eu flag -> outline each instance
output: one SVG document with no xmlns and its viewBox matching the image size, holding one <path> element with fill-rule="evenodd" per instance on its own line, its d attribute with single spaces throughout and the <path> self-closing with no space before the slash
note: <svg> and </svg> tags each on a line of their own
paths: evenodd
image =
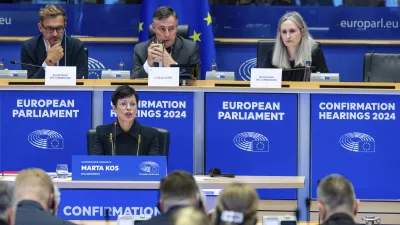
<svg viewBox="0 0 400 225">
<path fill-rule="evenodd" d="M 216 54 L 214 40 L 214 36 L 212 30 L 212 19 L 208 2 L 208 0 L 145 0 L 142 2 L 141 15 L 141 19 L 139 22 L 139 42 L 148 40 L 148 31 L 149 27 L 152 23 L 152 17 L 155 10 L 161 6 L 168 6 L 174 9 L 178 16 L 178 24 L 188 24 L 190 29 L 190 39 L 198 43 L 200 47 L 201 67 L 201 78 L 204 79 L 206 71 L 210 71 L 212 62 L 216 58 Z"/>
</svg>

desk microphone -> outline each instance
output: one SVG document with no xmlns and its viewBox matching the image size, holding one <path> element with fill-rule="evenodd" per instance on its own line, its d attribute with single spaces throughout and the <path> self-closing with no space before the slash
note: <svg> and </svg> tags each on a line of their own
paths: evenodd
<svg viewBox="0 0 400 225">
<path fill-rule="evenodd" d="M 113 148 L 112 151 L 112 155 L 115 155 L 116 153 L 116 127 L 117 123 L 118 122 L 114 121 L 114 131 L 113 129 L 114 136 L 113 134 L 114 138 L 114 142 L 113 140 L 114 143 L 112 147 Z"/>
<path fill-rule="evenodd" d="M 10 63 L 13 64 L 17 64 L 29 66 L 40 68 L 44 68 L 44 67 L 36 65 L 26 63 L 22 63 L 14 60 L 11 60 Z"/>
<path fill-rule="evenodd" d="M 285 71 L 291 71 L 304 70 L 307 68 L 303 67 L 297 67 L 299 68 L 286 69 L 282 69 L 283 73 Z M 310 68 L 311 70 L 316 68 L 314 67 L 316 66 L 311 66 Z"/>
<path fill-rule="evenodd" d="M 218 168 L 213 168 L 209 170 L 209 173 L 210 177 L 222 177 L 235 178 L 235 174 L 222 174 L 220 169 Z"/>
<path fill-rule="evenodd" d="M 164 54 L 165 44 L 165 40 L 163 40 L 162 43 L 162 63 L 161 65 L 163 68 L 164 64 Z"/>
<path fill-rule="evenodd" d="M 372 63 L 374 52 L 373 50 L 371 53 L 370 62 L 369 60 L 368 75 L 368 79 L 367 77 L 369 83 L 370 81 L 370 77 L 371 71 Z"/>
</svg>

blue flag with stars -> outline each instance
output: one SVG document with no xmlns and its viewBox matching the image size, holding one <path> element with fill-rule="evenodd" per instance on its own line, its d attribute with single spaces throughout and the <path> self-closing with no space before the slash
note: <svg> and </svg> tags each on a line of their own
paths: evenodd
<svg viewBox="0 0 400 225">
<path fill-rule="evenodd" d="M 143 0 L 141 8 L 141 15 L 139 23 L 139 42 L 148 40 L 148 31 L 149 27 L 152 23 L 152 17 L 155 10 L 161 6 L 168 6 L 174 9 L 178 16 L 178 24 L 188 24 L 190 29 L 190 40 L 197 42 L 200 46 L 201 70 L 201 78 L 204 79 L 206 72 L 211 70 L 211 65 L 213 60 L 216 59 L 216 55 L 212 25 L 212 17 L 210 13 L 209 2 L 208 0 Z"/>
</svg>

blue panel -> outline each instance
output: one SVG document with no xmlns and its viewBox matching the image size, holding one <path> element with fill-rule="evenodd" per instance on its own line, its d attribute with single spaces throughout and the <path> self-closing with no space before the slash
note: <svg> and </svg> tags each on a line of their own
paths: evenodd
<svg viewBox="0 0 400 225">
<path fill-rule="evenodd" d="M 250 94 L 228 93 L 206 93 L 206 172 L 213 168 L 220 168 L 223 173 L 233 173 L 237 175 L 268 176 L 297 176 L 297 94 Z M 266 190 L 260 191 L 260 198 L 277 199 L 296 199 L 296 190 Z"/>
<path fill-rule="evenodd" d="M 139 99 L 140 100 L 137 117 L 138 121 L 143 125 L 166 129 L 170 132 L 170 148 L 168 160 L 168 172 L 179 169 L 191 172 L 193 171 L 193 148 L 194 144 L 193 131 L 194 133 L 193 110 L 194 105 L 193 98 L 193 93 L 185 92 L 139 92 Z M 112 111 L 111 102 L 111 98 L 112 92 L 104 92 L 103 97 L 103 124 L 112 123 L 116 118 L 116 114 Z"/>
<path fill-rule="evenodd" d="M 7 91 L 2 93 L 3 97 L 1 102 L 2 116 L 1 131 L 2 129 L 1 144 L 1 160 L 2 170 L 19 170 L 30 167 L 38 167 L 48 171 L 55 171 L 57 164 L 67 164 L 71 169 L 71 156 L 87 154 L 86 136 L 87 132 L 91 127 L 91 92 L 45 91 Z"/>
<path fill-rule="evenodd" d="M 316 94 L 311 97 L 312 110 L 311 125 L 312 139 L 311 178 L 312 198 L 316 197 L 317 182 L 325 176 L 332 173 L 338 173 L 343 175 L 353 183 L 358 199 L 400 199 L 400 194 L 398 190 L 400 176 L 398 172 L 400 169 L 398 147 L 399 136 L 398 131 L 400 124 L 397 117 L 399 112 L 397 107 L 400 103 L 400 95 L 380 95 Z"/>
</svg>

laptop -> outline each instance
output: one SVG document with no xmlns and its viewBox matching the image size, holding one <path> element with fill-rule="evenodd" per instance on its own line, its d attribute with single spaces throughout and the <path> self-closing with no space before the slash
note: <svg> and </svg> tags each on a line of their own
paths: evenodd
<svg viewBox="0 0 400 225">
<path fill-rule="evenodd" d="M 340 82 L 340 80 L 339 73 L 311 73 L 310 82 Z"/>
<path fill-rule="evenodd" d="M 130 71 L 126 71 L 112 70 L 103 70 L 101 75 L 101 79 L 130 79 Z"/>
<path fill-rule="evenodd" d="M 27 79 L 27 70 L 0 70 L 0 79 Z"/>
<path fill-rule="evenodd" d="M 210 71 L 206 72 L 206 80 L 227 80 L 234 81 L 235 79 L 235 74 L 234 72 L 230 72 L 214 71 Z"/>
</svg>

